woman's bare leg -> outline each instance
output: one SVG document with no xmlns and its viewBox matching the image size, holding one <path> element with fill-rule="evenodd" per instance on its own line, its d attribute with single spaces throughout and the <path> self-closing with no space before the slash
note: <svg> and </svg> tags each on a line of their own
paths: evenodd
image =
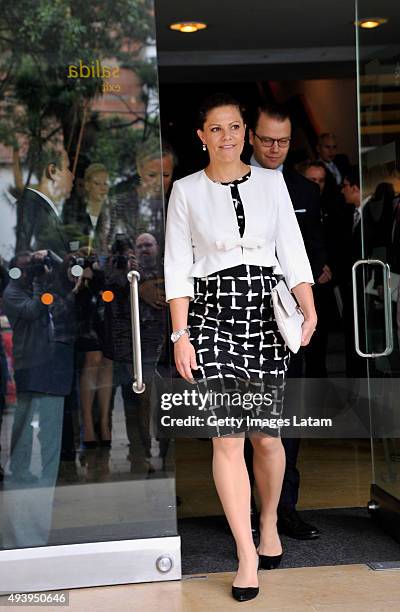
<svg viewBox="0 0 400 612">
<path fill-rule="evenodd" d="M 110 421 L 110 411 L 112 391 L 113 375 L 113 362 L 103 356 L 101 364 L 98 370 L 97 391 L 100 415 L 100 426 L 101 436 L 103 440 L 111 440 Z"/>
<path fill-rule="evenodd" d="M 241 587 L 258 587 L 257 571 L 258 565 L 258 558 L 252 536 L 250 517 L 250 487 L 249 478 L 244 459 L 244 437 L 222 437 L 213 439 L 213 475 L 218 494 L 235 540 L 239 562 L 239 568 L 234 580 L 234 586 Z"/>
<path fill-rule="evenodd" d="M 269 437 L 261 434 L 255 434 L 251 438 L 254 451 L 253 464 L 254 473 L 258 494 L 261 502 L 260 523 L 260 542 L 258 550 L 260 554 L 271 556 L 279 555 L 282 551 L 280 540 L 277 530 L 277 508 L 281 492 L 285 467 L 285 452 L 280 438 Z"/>
<path fill-rule="evenodd" d="M 92 411 L 94 398 L 96 391 L 99 365 L 100 365 L 102 358 L 102 353 L 99 351 L 91 351 L 85 353 L 85 359 L 80 378 L 80 400 L 82 415 L 82 435 L 84 441 L 95 441 L 96 437 L 94 429 L 93 416 Z"/>
</svg>

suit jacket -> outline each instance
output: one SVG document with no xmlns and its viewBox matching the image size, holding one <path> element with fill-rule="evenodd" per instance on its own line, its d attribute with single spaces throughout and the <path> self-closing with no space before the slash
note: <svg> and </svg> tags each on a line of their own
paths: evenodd
<svg viewBox="0 0 400 612">
<path fill-rule="evenodd" d="M 26 250 L 37 250 L 48 249 L 53 251 L 62 259 L 69 250 L 67 241 L 63 233 L 61 220 L 45 199 L 37 193 L 29 189 L 25 189 L 21 197 L 17 203 L 17 251 Z"/>
<path fill-rule="evenodd" d="M 246 224 L 244 235 L 240 237 L 236 215 L 233 205 L 229 186 L 214 182 L 202 170 L 175 182 L 170 196 L 167 219 L 164 266 L 167 300 L 179 297 L 194 297 L 194 277 L 205 277 L 215 272 L 244 264 L 269 267 L 273 267 L 276 274 L 284 274 L 290 289 L 302 282 L 314 283 L 312 273 L 302 237 L 284 180 L 281 172 L 253 167 L 250 178 L 238 186 L 245 212 Z"/>
<path fill-rule="evenodd" d="M 320 195 L 318 186 L 298 173 L 284 167 L 283 171 L 283 175 L 301 231 L 306 249 L 310 262 L 314 278 L 318 278 L 322 272 L 323 267 L 327 262 L 327 254 L 321 218 L 321 210 Z"/>
<path fill-rule="evenodd" d="M 340 249 L 342 256 L 343 267 L 341 273 L 338 277 L 338 282 L 341 287 L 351 287 L 352 279 L 352 267 L 355 262 L 362 258 L 362 238 L 363 224 L 361 218 L 355 227 L 353 227 L 354 212 L 355 207 L 347 203 L 342 216 L 342 222 L 340 230 Z"/>
<path fill-rule="evenodd" d="M 392 271 L 400 275 L 400 207 L 400 199 L 398 196 L 394 202 L 395 206 L 395 210 L 393 216 L 392 226 L 391 239 L 388 251 L 388 262 L 390 265 Z M 400 304 L 400 301 L 397 303 Z"/>
<path fill-rule="evenodd" d="M 3 307 L 12 327 L 13 336 L 14 373 L 18 392 L 37 392 L 61 396 L 68 395 L 71 390 L 73 371 L 73 356 L 74 352 L 73 337 L 69 334 L 65 334 L 73 324 L 72 302 L 68 300 L 66 296 L 55 295 L 54 305 L 50 307 L 43 305 L 40 299 L 41 293 L 47 288 L 43 285 L 35 283 L 30 287 L 24 286 L 20 280 L 11 280 L 3 293 Z"/>
</svg>

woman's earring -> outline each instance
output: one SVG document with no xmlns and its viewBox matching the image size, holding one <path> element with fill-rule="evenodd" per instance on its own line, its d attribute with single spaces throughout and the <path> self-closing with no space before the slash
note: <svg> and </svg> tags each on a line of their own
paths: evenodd
<svg viewBox="0 0 400 612">
<path fill-rule="evenodd" d="M 202 148 L 204 152 L 207 150 L 207 147 L 205 143 L 204 142 Z"/>
</svg>

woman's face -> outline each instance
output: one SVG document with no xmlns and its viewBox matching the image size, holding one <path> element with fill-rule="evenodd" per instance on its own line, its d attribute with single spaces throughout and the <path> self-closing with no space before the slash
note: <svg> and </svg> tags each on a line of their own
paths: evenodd
<svg viewBox="0 0 400 612">
<path fill-rule="evenodd" d="M 109 178 L 108 173 L 104 172 L 95 172 L 90 178 L 85 180 L 85 189 L 88 196 L 90 200 L 97 201 L 103 201 L 107 197 L 109 190 Z"/>
<path fill-rule="evenodd" d="M 207 147 L 211 162 L 215 161 L 227 163 L 239 160 L 244 146 L 245 130 L 245 125 L 237 107 L 229 105 L 215 108 L 209 111 L 202 129 L 197 131 L 198 136 Z"/>
<path fill-rule="evenodd" d="M 138 172 L 141 179 L 141 190 L 148 195 L 154 197 L 161 197 L 161 175 L 162 177 L 164 194 L 166 194 L 171 184 L 173 172 L 173 159 L 171 155 L 166 155 L 161 158 L 163 159 L 144 160 L 138 164 Z"/>
</svg>

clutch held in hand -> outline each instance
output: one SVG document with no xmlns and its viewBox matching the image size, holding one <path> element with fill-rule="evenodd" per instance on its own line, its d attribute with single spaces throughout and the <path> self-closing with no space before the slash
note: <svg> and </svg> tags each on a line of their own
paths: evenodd
<svg viewBox="0 0 400 612">
<path fill-rule="evenodd" d="M 297 353 L 301 345 L 302 329 L 302 325 L 304 321 L 304 317 L 299 306 L 288 288 L 284 280 L 282 278 L 272 290 L 272 299 L 275 318 L 277 325 L 283 339 L 288 347 L 293 353 Z"/>
</svg>

